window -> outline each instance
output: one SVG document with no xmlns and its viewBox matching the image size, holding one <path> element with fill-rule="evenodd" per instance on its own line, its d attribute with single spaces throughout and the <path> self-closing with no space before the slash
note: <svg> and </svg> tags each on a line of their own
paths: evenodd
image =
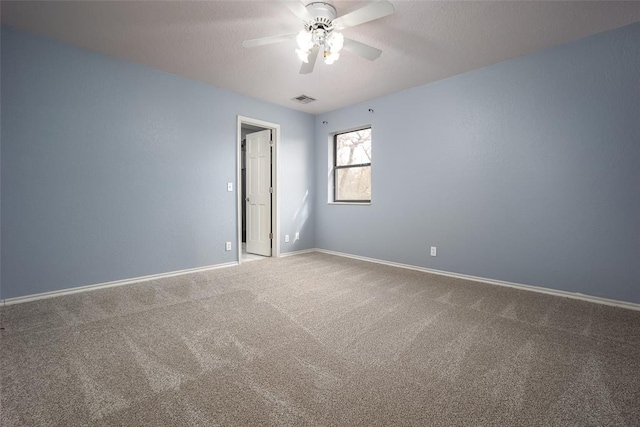
<svg viewBox="0 0 640 427">
<path fill-rule="evenodd" d="M 362 203 L 371 201 L 371 127 L 334 135 L 333 150 L 333 181 L 334 187 L 333 202 L 349 202 Z"/>
</svg>

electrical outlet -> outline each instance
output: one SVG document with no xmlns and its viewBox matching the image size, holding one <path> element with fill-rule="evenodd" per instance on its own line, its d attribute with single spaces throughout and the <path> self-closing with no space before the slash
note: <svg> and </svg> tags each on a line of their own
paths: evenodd
<svg viewBox="0 0 640 427">
<path fill-rule="evenodd" d="M 290 240 L 289 235 L 285 235 L 285 243 L 289 243 Z"/>
<path fill-rule="evenodd" d="M 430 254 L 432 257 L 436 257 L 437 255 L 437 248 L 433 246 L 430 249 Z"/>
<path fill-rule="evenodd" d="M 232 247 L 232 242 L 226 242 L 226 246 L 225 247 L 226 251 L 231 251 Z"/>
<path fill-rule="evenodd" d="M 228 192 L 232 192 L 233 190 L 233 184 L 232 182 L 228 182 L 227 186 L 227 190 Z"/>
<path fill-rule="evenodd" d="M 295 239 L 295 241 L 299 240 L 300 236 L 299 238 L 299 232 L 296 232 L 295 237 L 294 241 Z"/>
</svg>

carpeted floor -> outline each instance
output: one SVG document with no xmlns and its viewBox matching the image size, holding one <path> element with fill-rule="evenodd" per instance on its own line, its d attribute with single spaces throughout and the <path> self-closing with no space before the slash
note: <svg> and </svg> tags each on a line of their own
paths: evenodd
<svg viewBox="0 0 640 427">
<path fill-rule="evenodd" d="M 2 426 L 75 425 L 175 426 L 180 425 L 336 425 L 605 426 L 639 426 L 640 414 L 640 312 L 439 276 L 316 253 L 277 259 L 267 259 L 230 268 L 3 307 L 4 329 L 0 337 Z"/>
</svg>

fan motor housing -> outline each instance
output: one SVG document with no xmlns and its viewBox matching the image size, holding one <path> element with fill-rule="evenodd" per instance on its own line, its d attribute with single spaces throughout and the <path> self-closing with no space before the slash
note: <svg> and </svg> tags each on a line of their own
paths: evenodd
<svg viewBox="0 0 640 427">
<path fill-rule="evenodd" d="M 337 16 L 337 11 L 333 5 L 323 2 L 313 2 L 306 6 L 306 7 L 310 14 L 314 17 L 313 21 L 305 23 L 305 30 L 310 31 L 317 29 L 322 29 L 329 33 L 334 28 L 333 21 Z"/>
</svg>

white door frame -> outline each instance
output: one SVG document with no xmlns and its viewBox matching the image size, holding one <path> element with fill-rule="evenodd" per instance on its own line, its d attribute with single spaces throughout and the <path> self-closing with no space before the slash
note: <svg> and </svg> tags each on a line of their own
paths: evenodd
<svg viewBox="0 0 640 427">
<path fill-rule="evenodd" d="M 280 243 L 279 234 L 280 228 L 278 186 L 278 170 L 277 166 L 278 162 L 278 150 L 280 143 L 280 125 L 260 120 L 237 115 L 237 173 L 236 182 L 237 204 L 237 249 L 238 263 L 241 264 L 242 236 L 242 203 L 245 203 L 242 199 L 241 160 L 242 155 L 241 150 L 242 139 L 241 130 L 243 124 L 260 127 L 272 130 L 272 133 L 274 142 L 271 159 L 271 169 L 273 189 L 271 208 L 271 226 L 273 234 L 272 245 L 272 252 L 271 256 L 276 258 L 280 256 Z"/>
</svg>

